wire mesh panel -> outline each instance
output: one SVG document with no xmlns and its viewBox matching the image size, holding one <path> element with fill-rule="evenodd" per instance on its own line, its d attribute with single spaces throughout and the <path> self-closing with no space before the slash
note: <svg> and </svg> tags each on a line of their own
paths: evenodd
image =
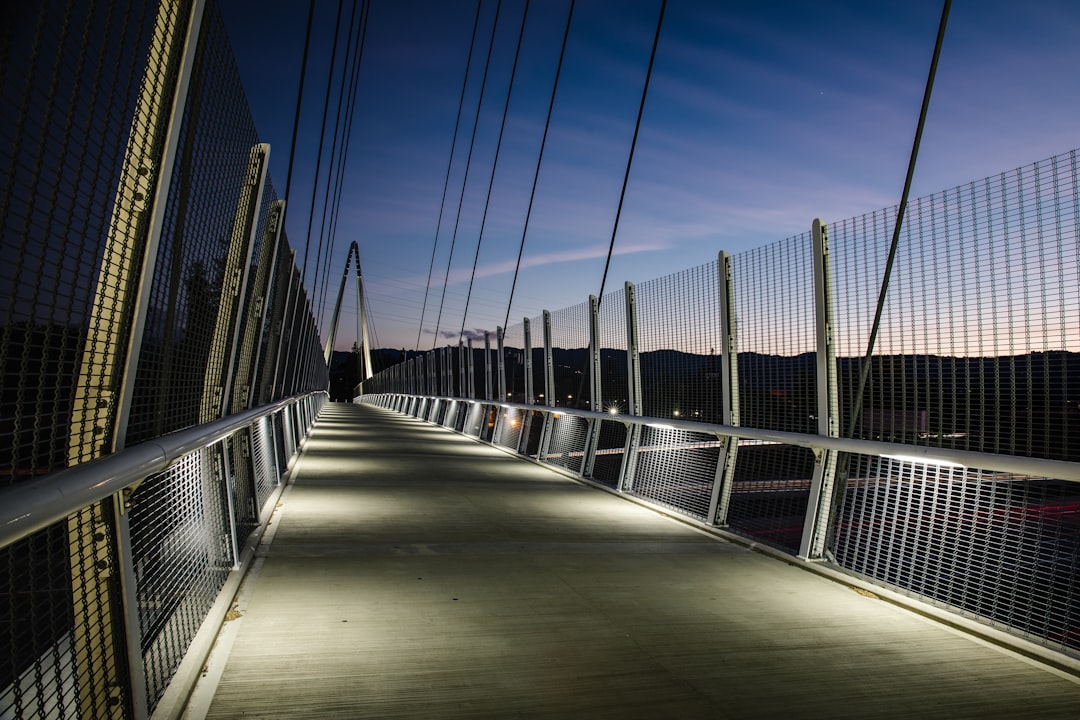
<svg viewBox="0 0 1080 720">
<path fill-rule="evenodd" d="M 279 459 L 279 467 L 282 473 L 285 473 L 288 461 L 293 455 L 287 451 L 286 442 L 286 434 L 284 424 L 284 411 L 279 411 L 272 416 L 273 439 L 273 445 Z"/>
<path fill-rule="evenodd" d="M 547 463 L 561 467 L 577 474 L 581 473 L 589 425 L 588 420 L 580 417 L 555 413 L 553 416 L 548 451 L 541 459 Z"/>
<path fill-rule="evenodd" d="M 740 415 L 741 425 L 760 428 L 812 433 L 817 433 L 816 404 L 816 341 L 811 236 L 808 232 L 785 240 L 741 253 L 733 258 L 735 291 L 735 306 L 739 348 L 738 361 Z"/>
<path fill-rule="evenodd" d="M 539 404 L 547 404 L 546 391 L 546 365 L 543 330 L 544 326 L 543 314 L 529 319 L 530 335 L 530 364 L 532 376 L 532 392 L 533 402 Z"/>
<path fill-rule="evenodd" d="M 809 490 L 815 463 L 813 450 L 771 442 L 740 440 L 729 502 L 727 524 L 733 531 L 794 554 L 798 551 L 809 497 Z"/>
<path fill-rule="evenodd" d="M 273 441 L 270 417 L 263 417 L 256 423 L 252 437 L 252 465 L 254 469 L 256 510 L 260 512 L 262 507 L 278 485 L 279 481 L 273 446 Z"/>
<path fill-rule="evenodd" d="M 722 420 L 722 387 L 718 273 L 717 262 L 713 261 L 678 273 L 636 285 L 638 337 L 644 415 L 663 418 L 680 418 L 718 423 Z"/>
<path fill-rule="evenodd" d="M 601 421 L 598 436 L 597 446 L 591 478 L 607 487 L 618 488 L 620 484 L 627 436 L 627 428 L 623 423 L 615 421 Z"/>
<path fill-rule="evenodd" d="M 118 564 L 111 499 L 8 547 L 5 551 L 6 570 L 17 583 L 4 588 L 3 636 L 8 642 L 0 652 L 0 718 L 45 718 L 94 717 L 114 713 L 126 718 L 131 714 L 128 672 L 123 652 L 123 633 L 116 631 L 122 621 Z"/>
<path fill-rule="evenodd" d="M 186 455 L 166 472 L 147 479 L 132 496 L 133 507 L 130 512 L 132 550 L 137 588 L 138 608 L 147 691 L 151 710 L 155 707 L 225 581 L 233 563 L 226 521 L 225 485 L 221 465 L 221 449 L 217 446 Z"/>
<path fill-rule="evenodd" d="M 0 647 L 0 717 L 66 718 L 76 713 L 77 674 L 73 652 L 74 638 L 74 618 L 68 526 L 65 520 L 0 550 L 0 563 L 7 581 L 0 589 L 0 603 L 7 609 L 2 626 L 4 643 Z"/>
<path fill-rule="evenodd" d="M 602 298 L 599 306 L 600 366 L 601 407 L 593 408 L 597 411 L 608 411 L 616 414 L 629 411 L 626 308 L 625 289 L 607 294 Z"/>
<path fill-rule="evenodd" d="M 591 409 L 589 394 L 589 326 L 590 320 L 589 303 L 585 302 L 550 314 L 551 322 L 551 337 L 554 387 L 553 392 L 553 404 L 557 406 L 586 409 Z"/>
<path fill-rule="evenodd" d="M 146 242 L 146 227 L 137 220 L 153 180 L 145 171 L 161 156 L 162 144 L 150 126 L 156 118 L 136 117 L 141 98 L 170 95 L 176 83 L 176 66 L 168 61 L 163 37 L 151 48 L 156 22 L 154 3 L 114 2 L 97 7 L 78 2 L 10 3 L 5 9 L 0 61 L 0 254 L 5 260 L 0 266 L 0 366 L 4 375 L 0 400 L 0 487 L 65 465 L 102 454 L 112 437 L 115 407 L 107 393 L 80 407 L 92 432 L 72 434 L 73 412 L 80 378 L 108 391 L 115 388 L 117 365 L 124 361 L 132 298 L 121 288 L 131 269 L 105 260 L 109 247 L 115 257 L 140 258 Z M 163 11 L 162 25 L 187 15 L 188 3 L 176 3 Z M 109 297 L 114 314 L 107 319 L 100 299 Z M 86 341 L 92 324 L 96 343 L 88 348 Z M 154 64 L 155 76 L 143 79 L 149 62 Z"/>
<path fill-rule="evenodd" d="M 497 424 L 497 431 L 494 443 L 508 449 L 517 450 L 520 444 L 525 416 L 525 412 L 514 408 L 502 408 L 502 415 Z"/>
<path fill-rule="evenodd" d="M 485 419 L 487 415 L 487 406 L 481 403 L 470 403 L 467 407 L 464 423 L 461 432 L 471 437 L 479 438 L 483 431 Z"/>
<path fill-rule="evenodd" d="M 862 455 L 853 457 L 851 474 L 835 523 L 835 561 L 843 567 L 895 587 L 1005 625 L 1046 642 L 1080 650 L 1080 485 L 1048 478 L 1025 477 L 958 467 L 931 465 L 898 459 Z"/>
<path fill-rule="evenodd" d="M 167 207 L 149 301 L 147 328 L 143 338 L 128 430 L 129 442 L 133 443 L 212 419 L 199 416 L 204 406 L 221 406 L 221 380 L 209 376 L 211 369 L 225 366 L 230 343 L 223 341 L 219 318 L 223 299 L 232 302 L 238 277 L 225 277 L 234 261 L 229 259 L 243 199 L 248 188 L 253 149 L 259 141 L 217 3 L 210 2 L 205 10 Z"/>
<path fill-rule="evenodd" d="M 498 405 L 485 405 L 479 437 L 483 440 L 489 442 L 494 442 L 494 430 L 500 409 Z"/>
<path fill-rule="evenodd" d="M 545 419 L 545 413 L 538 411 L 533 411 L 528 413 L 527 434 L 522 440 L 521 444 L 518 449 L 521 453 L 534 458 L 539 456 L 540 447 Z"/>
<path fill-rule="evenodd" d="M 506 328 L 504 333 L 503 348 L 503 357 L 506 387 L 506 397 L 497 399 L 503 402 L 511 402 L 522 403 L 526 402 L 525 389 L 526 383 L 525 379 L 524 330 L 524 325 L 520 323 Z"/>
<path fill-rule="evenodd" d="M 641 440 L 636 457 L 636 465 L 632 490 L 634 494 L 700 519 L 707 518 L 721 445 L 715 436 L 666 428 L 646 426 L 642 429 Z"/>
<path fill-rule="evenodd" d="M 116 429 L 116 397 L 134 316 L 132 289 L 147 242 L 148 223 L 142 221 L 157 178 L 150 170 L 160 164 L 181 53 L 174 53 L 190 10 L 190 3 L 129 3 L 10 3 L 5 6 L 0 54 L 0 257 L 0 366 L 4 375 L 0 397 L 0 488 L 110 452 Z M 7 608 L 0 627 L 0 716 L 49 718 L 131 714 L 124 662 L 114 643 L 123 641 L 114 604 L 118 595 L 111 508 L 97 506 L 0 550 L 0 604 Z"/>
<path fill-rule="evenodd" d="M 258 526 L 259 507 L 255 492 L 255 479 L 252 472 L 250 432 L 245 429 L 234 434 L 222 442 L 224 460 L 227 463 L 232 484 L 234 517 L 236 525 L 238 543 L 242 545 L 247 536 Z"/>
<path fill-rule="evenodd" d="M 1080 183 L 1076 150 L 920 199 L 908 206 L 861 411 L 852 436 L 901 440 L 909 443 L 1074 460 L 1080 459 L 1080 254 L 1077 244 Z M 835 275 L 845 279 L 836 289 L 837 349 L 844 431 L 848 433 L 883 267 L 893 231 L 896 208 L 889 208 L 829 226 Z"/>
</svg>

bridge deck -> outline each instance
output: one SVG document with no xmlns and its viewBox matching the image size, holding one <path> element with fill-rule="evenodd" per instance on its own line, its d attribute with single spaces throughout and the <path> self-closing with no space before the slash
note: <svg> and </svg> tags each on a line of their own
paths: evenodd
<svg viewBox="0 0 1080 720">
<path fill-rule="evenodd" d="M 745 548 L 712 538 L 672 519 L 425 423 L 372 407 L 338 405 L 323 410 L 272 531 L 275 537 L 242 591 L 241 618 L 225 625 L 233 637 L 208 718 L 650 718 L 1080 718 L 1080 684 L 848 588 Z"/>
</svg>

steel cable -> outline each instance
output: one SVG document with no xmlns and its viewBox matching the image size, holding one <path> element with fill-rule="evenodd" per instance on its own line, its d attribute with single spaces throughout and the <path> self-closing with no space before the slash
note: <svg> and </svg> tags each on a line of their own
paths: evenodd
<svg viewBox="0 0 1080 720">
<path fill-rule="evenodd" d="M 859 383 L 854 402 L 848 430 L 848 437 L 853 437 L 861 412 L 865 389 L 869 374 L 876 340 L 879 330 L 893 265 L 898 246 L 902 223 L 906 208 L 921 139 L 930 100 L 951 4 L 951 0 L 945 0 L 942 12 L 912 148 L 904 184 L 879 293 L 866 353 L 860 371 Z"/>
<path fill-rule="evenodd" d="M 437 223 L 428 275 L 418 330 L 416 349 L 418 351 L 423 328 L 423 324 L 436 254 L 438 237 L 441 229 L 441 222 L 444 211 L 458 135 L 464 104 L 472 57 L 474 51 L 482 4 L 483 0 L 478 0 L 477 7 L 469 50 L 467 55 L 465 72 L 460 95 L 459 104 L 452 140 L 451 147 Z"/>
<path fill-rule="evenodd" d="M 556 96 L 564 60 L 574 9 L 574 0 L 571 0 L 558 61 L 537 161 L 518 254 L 507 306 L 506 317 L 504 321 L 503 328 L 507 327 L 519 272 L 528 228 L 537 188 L 539 175 L 548 135 Z"/>
<path fill-rule="evenodd" d="M 500 155 L 513 88 L 518 66 L 530 3 L 530 0 L 526 0 L 514 58 L 495 151 L 479 233 L 475 256 L 466 297 L 459 340 L 460 343 L 464 336 L 464 331 L 482 243 L 497 168 Z"/>
<path fill-rule="evenodd" d="M 663 0 L 660 11 L 646 75 L 626 167 L 604 269 L 598 297 L 598 301 L 602 303 L 603 296 L 615 242 L 637 142 L 658 45 L 664 16 L 666 8 L 667 0 Z"/>
<path fill-rule="evenodd" d="M 497 3 L 480 90 L 469 149 L 467 156 L 455 224 L 451 241 L 439 310 L 433 337 L 433 348 L 437 345 L 439 332 L 441 325 L 441 318 L 444 308 L 446 293 L 456 240 L 459 227 L 471 163 L 472 155 L 475 148 L 476 138 L 491 62 L 501 8 L 501 0 Z"/>
<path fill-rule="evenodd" d="M 289 206 L 290 195 L 293 173 L 304 86 L 312 32 L 313 20 L 315 9 L 315 0 L 310 0 L 306 31 L 305 42 L 303 51 L 299 82 L 292 133 L 285 191 L 285 207 L 280 222 L 284 223 Z M 305 260 L 308 249 L 305 245 Z"/>
<path fill-rule="evenodd" d="M 353 18 L 350 19 L 350 38 L 346 53 L 347 60 L 355 47 L 355 52 L 352 56 L 352 66 L 346 94 L 346 72 L 343 70 L 338 102 L 338 115 L 335 122 L 334 137 L 331 152 L 331 166 L 328 176 L 319 239 L 321 251 L 324 233 L 327 233 L 328 249 L 322 259 L 322 289 L 317 320 L 321 323 L 325 307 L 334 248 L 336 244 L 337 214 L 339 208 L 352 123 L 355 116 L 356 92 L 363 51 L 363 42 L 370 5 L 367 0 L 361 6 L 360 20 L 353 37 Z M 338 142 L 339 126 L 341 131 L 341 143 Z M 319 262 L 317 257 L 316 272 L 319 272 Z M 342 108 L 344 108 L 344 120 L 342 120 Z M 336 176 L 331 182 L 331 174 Z"/>
<path fill-rule="evenodd" d="M 344 0 L 339 0 L 337 15 L 334 28 L 334 38 L 331 51 L 331 61 L 329 71 L 327 75 L 327 88 L 325 93 L 324 104 L 318 147 L 316 155 L 316 163 L 306 235 L 304 263 L 302 269 L 302 275 L 306 280 L 308 259 L 311 239 L 311 231 L 320 175 L 324 140 L 332 88 L 332 83 L 335 67 L 341 15 Z M 316 296 L 316 288 L 318 284 L 318 260 L 316 266 L 316 276 L 311 289 L 311 297 L 314 302 Z M 318 250 L 321 251 L 321 242 Z"/>
</svg>

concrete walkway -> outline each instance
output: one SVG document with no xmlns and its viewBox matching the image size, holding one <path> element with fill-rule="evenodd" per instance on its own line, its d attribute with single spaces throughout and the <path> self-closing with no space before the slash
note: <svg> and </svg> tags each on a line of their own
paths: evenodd
<svg viewBox="0 0 1080 720">
<path fill-rule="evenodd" d="M 240 618 L 226 624 L 228 657 L 207 718 L 649 718 L 920 718 L 1080 718 L 1080 684 L 784 562 L 711 537 L 670 518 L 428 424 L 373 407 L 334 404 L 322 411 L 261 562 L 241 590 Z"/>
</svg>

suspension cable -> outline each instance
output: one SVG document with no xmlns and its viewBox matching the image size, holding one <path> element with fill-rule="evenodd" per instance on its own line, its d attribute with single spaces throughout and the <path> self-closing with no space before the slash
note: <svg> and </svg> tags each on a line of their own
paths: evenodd
<svg viewBox="0 0 1080 720">
<path fill-rule="evenodd" d="M 867 349 L 860 371 L 859 382 L 848 430 L 848 437 L 853 437 L 861 413 L 866 384 L 869 376 L 874 348 L 879 330 L 894 260 L 898 246 L 902 223 L 906 209 L 915 166 L 931 95 L 951 4 L 951 0 L 945 0 L 943 7 L 931 62 L 904 184 L 878 298 Z"/>
<path fill-rule="evenodd" d="M 302 60 L 292 133 L 285 191 L 285 205 L 281 222 L 283 223 L 289 207 L 289 202 L 293 173 L 304 86 L 315 10 L 315 0 L 310 0 L 304 47 L 302 55 Z M 308 250 L 305 246 L 305 258 Z"/>
<path fill-rule="evenodd" d="M 663 0 L 660 11 L 649 62 L 646 74 L 625 172 L 619 199 L 599 292 L 597 296 L 598 302 L 602 302 L 607 277 L 609 269 L 630 174 L 652 72 L 660 36 L 667 0 Z"/>
<path fill-rule="evenodd" d="M 435 328 L 432 348 L 437 345 L 441 321 L 457 235 L 459 227 L 471 164 L 471 159 L 476 143 L 476 139 L 487 82 L 497 32 L 502 0 L 499 0 L 496 7 L 490 40 L 481 83 L 469 148 L 467 156 L 458 207 L 450 247 L 437 320 Z"/>
<path fill-rule="evenodd" d="M 332 45 L 330 68 L 327 77 L 327 88 L 325 93 L 324 104 L 318 147 L 307 229 L 304 263 L 301 276 L 305 278 L 307 274 L 308 250 L 311 240 L 311 232 L 316 199 L 318 192 L 318 188 L 326 126 L 332 89 L 332 83 L 337 57 L 337 45 L 340 32 L 343 0 L 339 0 L 337 14 L 334 27 L 334 37 Z M 312 303 L 316 301 L 316 289 L 318 285 L 318 261 L 317 259 L 315 276 L 311 292 Z M 318 249 L 320 253 L 322 248 L 320 243 Z"/>
<path fill-rule="evenodd" d="M 497 168 L 512 94 L 531 0 L 526 0 L 525 4 L 514 58 L 495 151 L 479 233 L 466 299 L 459 336 L 459 343 L 463 340 L 468 311 L 478 263 Z"/>
<path fill-rule="evenodd" d="M 568 41 L 569 33 L 573 16 L 575 1 L 571 0 L 558 61 L 536 165 L 525 220 L 506 311 L 506 318 L 502 327 L 508 327 L 508 322 L 524 249 L 525 242 L 537 189 L 540 170 L 548 136 L 560 77 Z"/>
<path fill-rule="evenodd" d="M 364 11 L 367 6 L 366 2 L 361 5 L 360 25 L 355 24 L 355 4 L 350 17 L 349 39 L 345 54 L 345 65 L 352 58 L 351 73 L 348 67 L 343 68 L 339 92 L 331 152 L 320 225 L 319 240 L 320 256 L 324 243 L 324 237 L 330 229 L 326 252 L 321 260 L 322 266 L 320 271 L 320 258 L 317 254 L 316 272 L 322 276 L 322 293 L 318 309 L 317 322 L 321 323 L 325 307 L 331 265 L 336 238 L 333 232 L 333 205 L 330 200 L 338 197 L 343 179 L 345 136 L 345 128 L 351 121 L 355 105 L 355 89 L 359 72 L 361 51 L 360 38 L 365 18 Z M 341 143 L 337 140 L 341 132 Z M 348 96 L 345 91 L 348 85 Z"/>
<path fill-rule="evenodd" d="M 427 282 L 425 286 L 425 291 L 415 350 L 418 351 L 422 332 L 424 319 L 436 254 L 438 237 L 441 227 L 441 221 L 443 216 L 460 124 L 463 111 L 466 91 L 472 57 L 474 51 L 483 0 L 478 0 L 471 40 L 466 62 L 466 66 L 452 140 L 451 148 L 437 222 L 432 254 Z"/>
</svg>

